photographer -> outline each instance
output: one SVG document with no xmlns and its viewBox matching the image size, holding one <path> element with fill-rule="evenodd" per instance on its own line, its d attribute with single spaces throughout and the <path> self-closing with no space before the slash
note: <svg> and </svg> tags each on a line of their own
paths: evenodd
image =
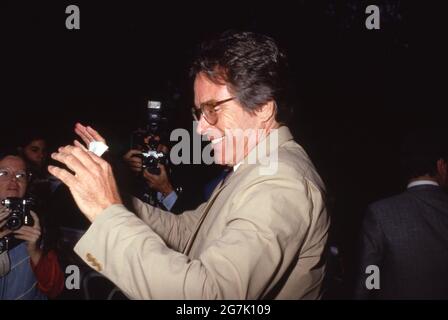
<svg viewBox="0 0 448 320">
<path fill-rule="evenodd" d="M 39 218 L 35 212 L 26 210 L 28 201 L 24 197 L 28 188 L 29 176 L 25 162 L 17 153 L 7 151 L 0 154 L 0 200 L 6 204 L 21 203 L 23 204 L 12 209 L 0 204 L 0 240 L 2 252 L 0 256 L 0 300 L 24 299 L 29 300 L 39 300 L 56 297 L 62 290 L 64 282 L 64 277 L 60 269 L 57 257 L 54 251 L 41 242 L 41 236 L 42 232 Z"/>
<path fill-rule="evenodd" d="M 141 190 L 137 190 L 136 194 L 140 194 L 141 199 L 153 205 L 163 206 L 164 209 L 171 211 L 178 197 L 171 183 L 168 175 L 166 166 L 163 164 L 158 164 L 157 167 L 161 172 L 158 174 L 151 174 L 148 170 L 144 169 L 141 157 L 142 150 L 132 149 L 125 154 L 123 158 L 129 167 L 130 170 L 136 174 L 137 178 L 142 177 L 147 187 L 139 185 Z M 149 194 L 152 189 L 156 192 L 157 202 L 152 202 L 156 199 L 151 199 Z"/>
<path fill-rule="evenodd" d="M 176 179 L 176 173 L 171 171 L 166 161 L 154 158 L 149 158 L 144 159 L 143 155 L 148 149 L 154 151 L 167 157 L 169 153 L 169 148 L 162 142 L 159 135 L 153 135 L 144 130 L 140 130 L 134 132 L 134 138 L 133 149 L 130 150 L 122 157 L 129 170 L 135 175 L 135 177 L 131 193 L 138 198 L 145 202 L 176 214 L 179 214 L 186 210 L 195 209 L 203 200 L 201 194 L 189 187 L 185 193 L 183 187 L 175 187 L 173 180 L 179 182 L 180 178 Z M 88 126 L 77 123 L 75 127 L 75 131 L 87 146 L 94 141 L 106 143 L 105 139 L 98 134 L 95 130 Z M 75 145 L 81 146 L 76 140 Z M 137 140 L 135 136 L 141 136 Z M 143 162 L 147 162 L 146 166 Z"/>
</svg>

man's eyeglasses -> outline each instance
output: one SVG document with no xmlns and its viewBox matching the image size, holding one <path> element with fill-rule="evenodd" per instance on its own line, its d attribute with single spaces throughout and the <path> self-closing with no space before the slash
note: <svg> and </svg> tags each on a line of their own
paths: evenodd
<svg viewBox="0 0 448 320">
<path fill-rule="evenodd" d="M 7 181 L 15 177 L 17 181 L 22 182 L 28 181 L 29 177 L 30 179 L 30 174 L 25 171 L 18 171 L 14 172 L 8 168 L 2 168 L 4 169 L 0 169 L 0 181 Z"/>
<path fill-rule="evenodd" d="M 203 115 L 205 120 L 211 125 L 215 125 L 218 121 L 218 117 L 217 112 L 219 110 L 218 106 L 234 99 L 236 97 L 232 97 L 227 99 L 218 101 L 213 100 L 205 102 L 200 105 L 200 108 L 197 108 L 193 107 L 192 110 L 193 117 L 196 121 L 200 121 L 201 115 Z"/>
</svg>

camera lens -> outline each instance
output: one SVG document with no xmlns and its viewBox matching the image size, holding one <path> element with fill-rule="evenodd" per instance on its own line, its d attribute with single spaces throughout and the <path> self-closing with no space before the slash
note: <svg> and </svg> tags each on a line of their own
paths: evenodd
<svg viewBox="0 0 448 320">
<path fill-rule="evenodd" d="M 6 223 L 6 226 L 8 229 L 13 231 L 19 229 L 22 225 L 22 221 L 19 217 L 15 215 L 11 215 L 8 219 Z"/>
</svg>

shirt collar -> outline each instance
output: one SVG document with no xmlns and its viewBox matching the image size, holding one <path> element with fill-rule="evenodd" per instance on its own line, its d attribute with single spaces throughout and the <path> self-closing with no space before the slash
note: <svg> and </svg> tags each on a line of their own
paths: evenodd
<svg viewBox="0 0 448 320">
<path fill-rule="evenodd" d="M 438 186 L 440 185 L 436 182 L 431 180 L 419 180 L 411 182 L 407 185 L 407 188 L 411 188 L 416 186 L 427 185 L 431 185 Z"/>
<path fill-rule="evenodd" d="M 236 172 L 238 168 L 239 168 L 243 161 L 240 161 L 240 162 L 233 166 L 233 172 Z"/>
<path fill-rule="evenodd" d="M 279 126 L 281 127 L 274 129 L 277 130 L 277 133 L 278 140 L 276 144 L 275 142 L 275 149 L 271 150 L 271 144 L 269 143 L 265 143 L 263 142 L 266 150 L 262 149 L 265 151 L 266 156 L 270 156 L 271 152 L 276 152 L 276 149 L 285 142 L 293 139 L 293 137 L 288 127 L 284 126 Z M 257 156 L 257 152 L 259 152 L 258 146 L 252 149 L 247 156 L 238 163 L 237 164 L 233 166 L 233 172 L 236 172 L 239 167 L 244 164 L 247 164 L 247 159 L 251 157 L 252 156 L 255 160 Z M 268 136 L 264 138 L 270 137 Z"/>
</svg>

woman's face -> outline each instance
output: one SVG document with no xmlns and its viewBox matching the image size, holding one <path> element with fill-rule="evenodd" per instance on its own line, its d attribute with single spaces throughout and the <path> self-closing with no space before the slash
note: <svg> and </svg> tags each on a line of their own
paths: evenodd
<svg viewBox="0 0 448 320">
<path fill-rule="evenodd" d="M 23 149 L 24 155 L 28 161 L 37 166 L 40 167 L 44 166 L 46 158 L 47 158 L 47 151 L 46 144 L 45 140 L 41 139 L 37 140 L 34 140 L 30 143 Z"/>
<path fill-rule="evenodd" d="M 27 179 L 25 162 L 19 157 L 13 156 L 8 156 L 0 161 L 0 199 L 4 199 L 8 197 L 23 197 L 26 191 L 28 181 Z"/>
</svg>

